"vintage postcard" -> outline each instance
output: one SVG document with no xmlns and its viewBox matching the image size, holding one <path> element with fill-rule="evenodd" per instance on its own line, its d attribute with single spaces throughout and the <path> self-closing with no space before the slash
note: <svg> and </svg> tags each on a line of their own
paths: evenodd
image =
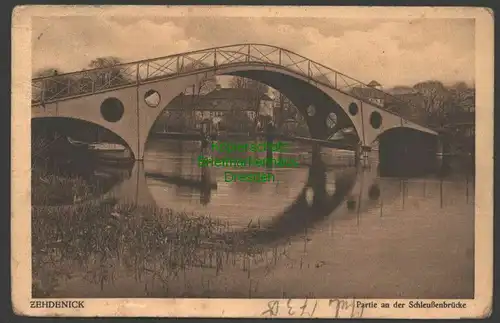
<svg viewBox="0 0 500 323">
<path fill-rule="evenodd" d="M 331 318 L 476 318 L 489 316 L 492 310 L 493 266 L 493 12 L 487 8 L 413 7 L 80 6 L 19 6 L 13 11 L 12 148 L 12 302 L 16 314 L 30 316 L 61 316 Z"/>
</svg>

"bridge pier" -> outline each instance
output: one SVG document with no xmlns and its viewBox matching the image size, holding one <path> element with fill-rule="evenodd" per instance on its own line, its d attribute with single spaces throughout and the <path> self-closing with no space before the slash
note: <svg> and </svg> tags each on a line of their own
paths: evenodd
<svg viewBox="0 0 500 323">
<path fill-rule="evenodd" d="M 380 137 L 379 152 L 379 167 L 381 176 L 387 176 L 406 177 L 417 176 L 429 173 L 435 170 L 438 163 L 437 155 L 440 146 L 438 137 L 428 135 L 424 133 L 413 131 L 408 131 L 404 133 L 389 133 Z"/>
<path fill-rule="evenodd" d="M 312 206 L 315 208 L 321 208 L 326 200 L 327 196 L 326 183 L 327 180 L 326 175 L 326 167 L 322 159 L 321 154 L 321 144 L 315 143 L 312 147 L 312 163 L 310 171 L 310 179 L 309 184 L 313 191 L 313 201 Z"/>
<path fill-rule="evenodd" d="M 110 191 L 109 195 L 113 197 L 121 204 L 128 204 L 136 206 L 156 206 L 156 203 L 149 190 L 145 174 L 144 165 L 142 162 L 135 162 L 130 172 L 130 176 L 124 180 Z"/>
</svg>

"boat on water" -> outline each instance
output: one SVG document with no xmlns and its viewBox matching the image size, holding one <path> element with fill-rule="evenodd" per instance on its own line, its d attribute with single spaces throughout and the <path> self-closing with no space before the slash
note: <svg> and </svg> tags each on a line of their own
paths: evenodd
<svg viewBox="0 0 500 323">
<path fill-rule="evenodd" d="M 89 143 L 81 141 L 75 140 L 69 137 L 66 137 L 68 142 L 73 146 L 78 147 L 87 148 L 89 144 Z"/>
<path fill-rule="evenodd" d="M 92 143 L 75 140 L 69 137 L 67 137 L 68 142 L 74 146 L 80 148 L 86 148 L 90 154 L 97 158 L 97 160 L 104 162 L 111 163 L 130 163 L 134 161 L 132 153 L 129 148 L 121 144 L 116 143 L 104 142 L 92 142 Z"/>
<path fill-rule="evenodd" d="M 93 143 L 89 145 L 89 151 L 95 154 L 99 159 L 113 161 L 111 160 L 122 161 L 133 159 L 131 151 L 123 145 L 114 143 Z"/>
</svg>

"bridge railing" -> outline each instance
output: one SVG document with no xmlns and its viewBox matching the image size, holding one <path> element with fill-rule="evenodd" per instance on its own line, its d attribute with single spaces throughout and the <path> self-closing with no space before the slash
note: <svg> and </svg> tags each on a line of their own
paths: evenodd
<svg viewBox="0 0 500 323">
<path fill-rule="evenodd" d="M 254 64 L 279 67 L 300 75 L 310 80 L 345 93 L 362 101 L 369 103 L 387 111 L 401 115 L 401 111 L 416 109 L 412 104 L 395 97 L 381 90 L 369 86 L 362 82 L 289 50 L 273 46 L 258 44 L 239 44 L 195 51 L 117 65 L 109 67 L 82 71 L 34 79 L 32 81 L 32 105 L 37 105 L 74 97 L 92 94 L 143 83 L 203 71 L 210 71 L 223 67 Z M 406 118 L 413 119 L 409 111 Z"/>
</svg>

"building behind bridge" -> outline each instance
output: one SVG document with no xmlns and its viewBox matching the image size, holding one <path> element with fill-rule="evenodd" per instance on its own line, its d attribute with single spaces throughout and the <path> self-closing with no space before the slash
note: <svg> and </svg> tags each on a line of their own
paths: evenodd
<svg viewBox="0 0 500 323">
<path fill-rule="evenodd" d="M 390 89 L 386 89 L 383 93 L 381 84 L 374 80 L 369 83 L 367 87 L 353 87 L 352 93 L 357 96 L 408 119 L 437 130 L 447 137 L 452 147 L 451 150 L 456 151 L 472 153 L 474 151 L 475 129 L 475 89 L 464 85 L 446 88 L 445 100 L 449 100 L 443 106 L 444 111 L 434 111 L 432 115 L 429 114 L 432 107 L 426 105 L 433 104 L 435 99 L 431 96 L 426 99 L 425 93 L 421 93 L 416 88 L 405 86 L 400 86 Z M 384 92 L 391 94 L 387 96 Z"/>
<path fill-rule="evenodd" d="M 258 120 L 263 124 L 270 120 L 284 124 L 291 134 L 298 132 L 297 125 L 301 121 L 295 116 L 288 116 L 280 105 L 280 100 L 275 100 L 266 94 L 256 97 L 255 92 L 248 89 L 234 88 L 222 88 L 218 86 L 214 90 L 205 95 L 192 95 L 182 94 L 175 98 L 167 107 L 166 111 L 155 124 L 153 131 L 161 132 L 162 131 L 177 132 L 196 131 L 203 120 L 211 120 L 220 124 L 222 128 L 232 132 L 246 132 L 254 130 Z M 403 117 L 445 133 L 459 150 L 470 152 L 474 151 L 475 125 L 475 90 L 471 88 L 465 88 L 457 89 L 452 87 L 447 90 L 452 97 L 458 98 L 457 102 L 451 104 L 444 118 L 438 124 L 434 124 L 436 118 L 429 118 L 427 110 L 425 94 L 412 87 L 406 86 L 400 86 L 384 90 L 379 82 L 374 80 L 364 87 L 353 87 L 351 91 L 355 95 Z"/>
<path fill-rule="evenodd" d="M 358 97 L 366 100 L 378 106 L 411 120 L 418 119 L 419 112 L 424 108 L 424 98 L 411 87 L 397 87 L 393 89 L 384 91 L 381 84 L 374 80 L 364 87 L 353 87 L 351 93 Z"/>
</svg>

